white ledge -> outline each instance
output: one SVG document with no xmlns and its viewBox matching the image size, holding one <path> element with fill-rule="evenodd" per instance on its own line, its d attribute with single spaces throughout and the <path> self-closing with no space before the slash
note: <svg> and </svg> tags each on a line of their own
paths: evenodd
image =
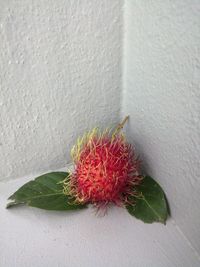
<svg viewBox="0 0 200 267">
<path fill-rule="evenodd" d="M 6 183 L 0 183 L 0 249 L 1 253 L 0 262 L 1 267 L 62 267 L 66 266 L 71 267 L 94 267 L 103 267 L 107 266 L 112 267 L 128 267 L 133 266 L 148 267 L 152 266 L 159 267 L 184 267 L 188 266 L 199 267 L 200 263 L 199 259 L 185 239 L 183 235 L 178 231 L 176 226 L 172 220 L 168 220 L 166 226 L 159 224 L 145 224 L 130 216 L 124 209 L 118 208 L 111 208 L 106 216 L 97 218 L 91 208 L 76 212 L 55 212 L 20 206 L 9 210 L 5 209 L 6 203 L 6 199 L 20 186 L 32 178 L 32 177 L 13 180 Z"/>
</svg>

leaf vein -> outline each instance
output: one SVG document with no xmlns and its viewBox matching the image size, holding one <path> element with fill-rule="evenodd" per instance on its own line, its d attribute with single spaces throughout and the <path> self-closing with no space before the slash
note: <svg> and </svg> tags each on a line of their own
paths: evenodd
<svg viewBox="0 0 200 267">
<path fill-rule="evenodd" d="M 152 207 L 145 198 L 145 196 L 143 199 L 148 206 L 158 218 L 160 220 L 158 221 L 163 221 L 161 217 L 159 215 L 155 210 L 155 209 L 152 208 Z"/>
</svg>

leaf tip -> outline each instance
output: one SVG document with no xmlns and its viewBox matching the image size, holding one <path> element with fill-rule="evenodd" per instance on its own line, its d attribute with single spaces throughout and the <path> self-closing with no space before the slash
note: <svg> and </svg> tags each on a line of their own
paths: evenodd
<svg viewBox="0 0 200 267">
<path fill-rule="evenodd" d="M 6 209 L 7 209 L 11 208 L 14 204 L 14 202 L 9 202 L 8 204 L 7 202 Z"/>
</svg>

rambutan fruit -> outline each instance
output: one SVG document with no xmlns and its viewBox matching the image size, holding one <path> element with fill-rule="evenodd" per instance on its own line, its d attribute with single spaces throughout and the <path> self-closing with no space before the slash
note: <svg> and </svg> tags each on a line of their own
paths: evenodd
<svg viewBox="0 0 200 267">
<path fill-rule="evenodd" d="M 134 194 L 134 188 L 141 182 L 141 177 L 139 174 L 139 168 L 140 162 L 136 156 L 133 146 L 126 141 L 124 135 L 120 133 L 120 130 L 127 119 L 127 117 L 124 122 L 118 126 L 113 134 L 107 130 L 102 133 L 96 128 L 84 135 L 81 139 L 79 138 L 76 145 L 72 149 L 71 153 L 74 164 L 74 170 L 67 182 L 67 188 L 66 192 L 74 197 L 77 203 L 89 203 L 93 204 L 99 208 L 102 207 L 106 207 L 109 203 L 113 203 L 119 206 L 125 205 L 129 200 L 129 196 Z"/>
</svg>

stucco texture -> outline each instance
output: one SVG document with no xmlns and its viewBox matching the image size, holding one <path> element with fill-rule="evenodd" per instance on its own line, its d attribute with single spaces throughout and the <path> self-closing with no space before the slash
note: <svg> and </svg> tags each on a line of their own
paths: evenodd
<svg viewBox="0 0 200 267">
<path fill-rule="evenodd" d="M 199 166 L 200 144 L 200 60 L 200 4 L 199 0 L 160 0 L 154 1 L 142 0 L 43 0 L 0 0 L 0 157 L 0 267 L 7 267 L 83 267 L 132 267 L 200 267 L 200 233 L 199 229 L 200 215 L 199 211 L 200 195 Z M 17 207 L 10 210 L 5 209 L 7 198 L 18 188 L 31 179 L 40 174 L 63 167 L 70 161 L 69 151 L 76 138 L 86 130 L 97 125 L 104 127 L 113 124 L 126 115 L 131 115 L 124 129 L 130 142 L 134 143 L 143 163 L 143 169 L 160 183 L 166 193 L 171 209 L 171 215 L 166 225 L 156 224 L 146 224 L 129 215 L 124 208 L 114 207 L 108 210 L 108 214 L 102 218 L 96 217 L 91 208 L 75 213 L 47 211 L 29 207 Z"/>
<path fill-rule="evenodd" d="M 65 166 L 70 160 L 69 154 L 70 148 L 78 136 L 88 129 L 95 126 L 106 126 L 116 122 L 119 116 L 120 102 L 120 91 L 121 71 L 120 67 L 121 53 L 121 0 L 103 0 L 99 1 L 89 0 L 72 1 L 68 0 L 48 1 L 33 0 L 7 1 L 0 0 L 0 7 L 0 126 L 1 130 L 0 135 L 0 180 L 16 178 L 31 173 L 35 173 Z"/>
</svg>

